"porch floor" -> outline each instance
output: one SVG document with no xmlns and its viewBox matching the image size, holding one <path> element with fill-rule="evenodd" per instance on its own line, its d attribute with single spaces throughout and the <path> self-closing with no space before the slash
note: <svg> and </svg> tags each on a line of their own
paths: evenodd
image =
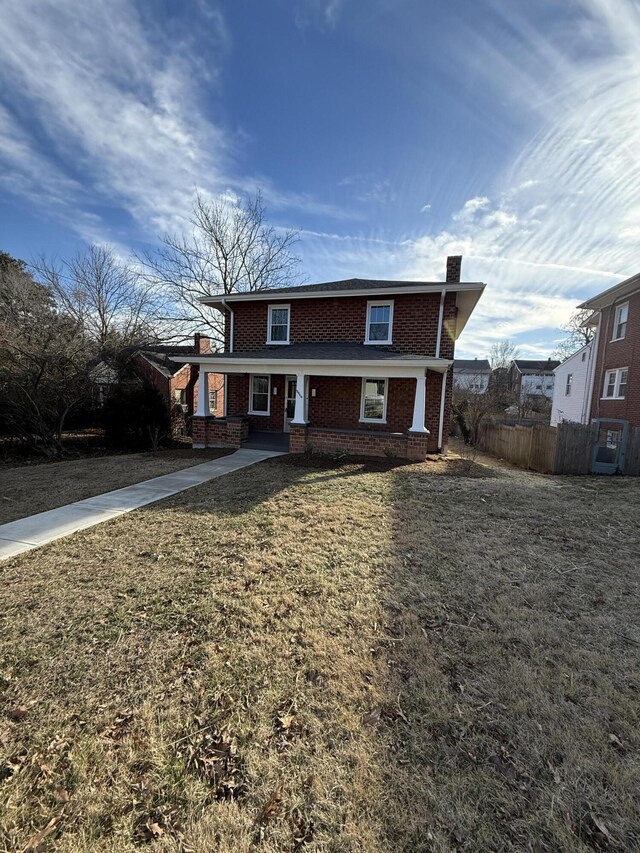
<svg viewBox="0 0 640 853">
<path fill-rule="evenodd" d="M 247 449 L 282 452 L 289 453 L 289 433 L 279 432 L 251 431 L 248 440 L 242 443 L 242 448 Z"/>
</svg>

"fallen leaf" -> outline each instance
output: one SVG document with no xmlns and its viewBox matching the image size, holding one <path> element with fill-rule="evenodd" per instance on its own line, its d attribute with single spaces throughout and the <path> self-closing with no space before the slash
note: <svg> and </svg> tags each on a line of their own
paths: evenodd
<svg viewBox="0 0 640 853">
<path fill-rule="evenodd" d="M 283 787 L 281 783 L 274 791 L 260 813 L 257 822 L 259 825 L 263 825 L 267 824 L 269 820 L 277 814 L 282 804 L 282 793 Z"/>
<path fill-rule="evenodd" d="M 57 785 L 54 790 L 54 797 L 57 804 L 63 804 L 69 802 L 69 795 L 63 786 Z"/>
<path fill-rule="evenodd" d="M 57 816 L 52 818 L 45 827 L 45 828 L 37 833 L 29 840 L 25 849 L 27 851 L 36 851 L 41 849 L 42 842 L 54 831 L 59 819 Z"/>
<path fill-rule="evenodd" d="M 19 722 L 24 720 L 28 713 L 28 707 L 25 705 L 20 705 L 11 709 L 7 712 L 10 719 L 15 722 Z"/>
<path fill-rule="evenodd" d="M 159 838 L 164 834 L 164 830 L 157 822 L 149 820 L 146 824 L 146 827 L 150 835 L 154 838 Z"/>
<path fill-rule="evenodd" d="M 376 726 L 380 721 L 382 712 L 381 708 L 375 708 L 370 712 L 363 716 L 362 721 L 364 725 L 372 726 Z"/>
</svg>

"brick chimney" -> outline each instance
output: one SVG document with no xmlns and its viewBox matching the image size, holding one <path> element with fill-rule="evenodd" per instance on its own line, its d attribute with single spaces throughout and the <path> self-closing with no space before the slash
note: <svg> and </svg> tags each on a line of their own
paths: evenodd
<svg viewBox="0 0 640 853">
<path fill-rule="evenodd" d="M 461 270 L 462 256 L 447 256 L 446 275 L 446 282 L 451 283 L 460 282 L 461 278 Z"/>
<path fill-rule="evenodd" d="M 207 335 L 200 333 L 195 333 L 194 338 L 194 349 L 196 354 L 208 354 L 212 352 L 210 339 Z"/>
</svg>

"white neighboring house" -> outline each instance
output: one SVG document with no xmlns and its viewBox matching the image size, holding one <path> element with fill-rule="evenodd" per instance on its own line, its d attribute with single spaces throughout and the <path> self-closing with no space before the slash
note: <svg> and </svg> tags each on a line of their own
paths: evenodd
<svg viewBox="0 0 640 853">
<path fill-rule="evenodd" d="M 593 386 L 593 378 L 595 367 L 595 352 L 594 343 L 592 340 L 554 369 L 555 381 L 550 422 L 552 427 L 564 421 L 585 424 L 590 422 L 591 399 Z"/>
<path fill-rule="evenodd" d="M 475 393 L 486 393 L 488 388 L 491 375 L 491 367 L 488 360 L 475 358 L 470 360 L 460 359 L 455 359 L 453 366 L 453 382 L 455 387 L 459 389 L 472 391 Z"/>
<path fill-rule="evenodd" d="M 525 399 L 544 398 L 552 399 L 554 391 L 555 378 L 554 371 L 559 365 L 559 361 L 550 359 L 544 360 L 536 360 L 516 359 L 511 362 L 510 373 L 510 388 L 517 393 L 518 398 L 522 403 Z"/>
</svg>

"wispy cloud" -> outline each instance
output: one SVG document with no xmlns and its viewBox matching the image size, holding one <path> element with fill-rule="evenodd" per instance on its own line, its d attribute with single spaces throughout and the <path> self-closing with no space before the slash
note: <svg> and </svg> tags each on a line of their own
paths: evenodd
<svg viewBox="0 0 640 853">
<path fill-rule="evenodd" d="M 461 19 L 459 62 L 485 77 L 488 84 L 530 130 L 529 140 L 517 150 L 492 191 L 470 197 L 440 230 L 398 239 L 392 253 L 373 243 L 355 255 L 352 246 L 346 246 L 345 264 L 358 260 L 368 269 L 377 268 L 379 276 L 441 279 L 446 254 L 462 252 L 464 278 L 487 281 L 488 287 L 460 343 L 460 354 L 482 355 L 495 339 L 527 335 L 530 353 L 566 320 L 579 300 L 638 270 L 640 229 L 640 122 L 640 53 L 640 7 L 632 0 L 577 0 L 566 19 L 554 20 L 554 27 L 537 25 L 524 7 L 504 0 L 491 0 L 493 11 L 504 23 L 504 33 L 465 30 Z M 312 260 L 340 265 L 335 250 L 325 257 L 313 246 Z"/>
</svg>

